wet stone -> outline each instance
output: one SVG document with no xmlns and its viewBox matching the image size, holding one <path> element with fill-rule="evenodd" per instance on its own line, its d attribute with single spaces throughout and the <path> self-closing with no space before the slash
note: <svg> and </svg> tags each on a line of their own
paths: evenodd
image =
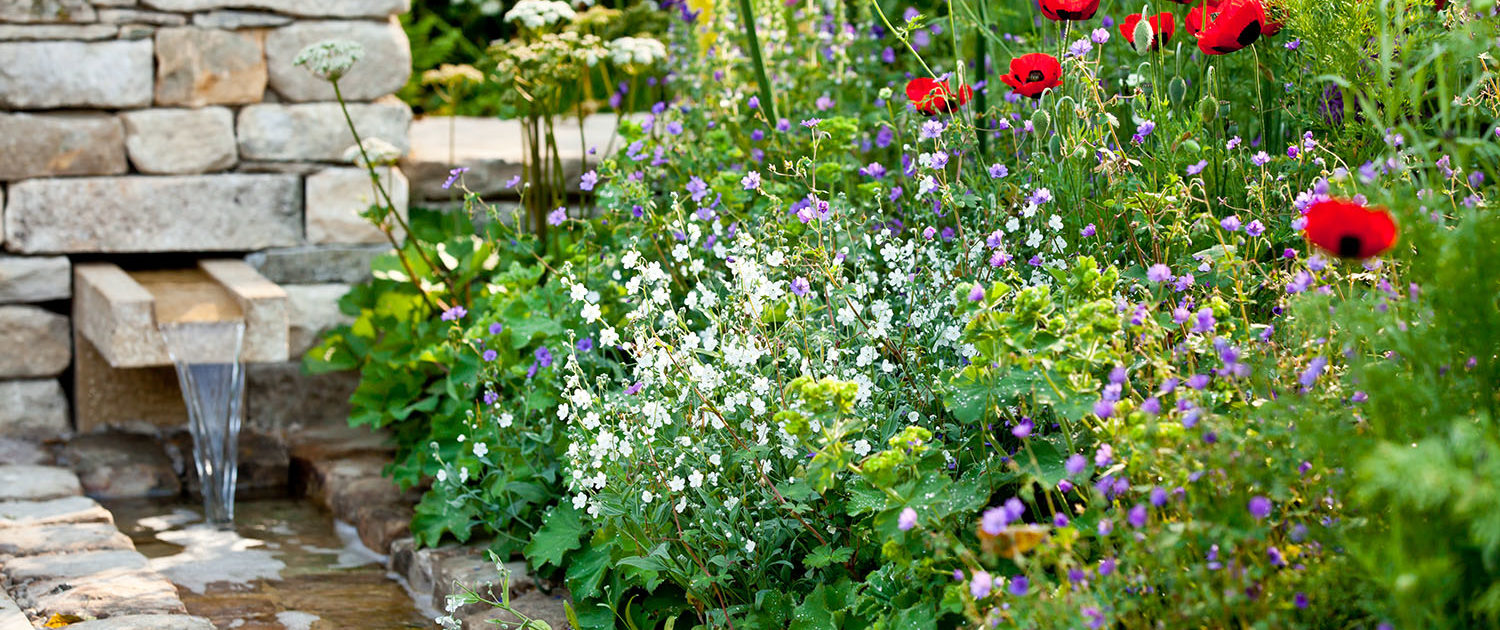
<svg viewBox="0 0 1500 630">
<path fill-rule="evenodd" d="M 4 536 L 0 538 L 0 555 L 11 556 L 27 556 L 56 553 L 75 553 L 99 550 L 132 550 L 133 546 L 130 540 L 115 529 L 114 525 L 101 523 L 65 524 L 22 527 L 7 529 Z"/>
<path fill-rule="evenodd" d="M 89 621 L 67 626 L 70 630 L 214 630 L 215 626 L 208 620 L 201 617 L 182 615 L 129 615 Z"/>
<path fill-rule="evenodd" d="M 146 614 L 178 614 L 187 613 L 174 585 L 155 572 L 139 570 L 112 570 L 77 579 L 38 581 L 21 589 L 23 603 L 29 601 L 32 609 L 43 617 L 49 617 L 55 613 L 90 617 L 105 617 Z"/>
<path fill-rule="evenodd" d="M 77 472 L 85 493 L 96 498 L 114 499 L 175 496 L 181 492 L 180 481 L 172 462 L 167 456 L 160 441 L 152 436 L 126 433 L 103 433 L 76 437 L 65 446 L 59 459 Z"/>
<path fill-rule="evenodd" d="M 96 523 L 113 524 L 112 514 L 91 498 L 80 496 L 71 496 L 43 501 L 12 501 L 0 502 L 0 529 L 20 527 L 74 523 Z"/>
<path fill-rule="evenodd" d="M 50 451 L 34 440 L 5 437 L 0 437 L 0 462 L 7 462 L 13 464 L 36 465 L 49 465 L 53 463 L 53 457 Z"/>
<path fill-rule="evenodd" d="M 82 491 L 77 476 L 66 468 L 47 466 L 25 465 L 0 465 L 0 501 L 38 501 L 80 495 Z"/>
<path fill-rule="evenodd" d="M 393 541 L 410 534 L 410 522 L 413 516 L 413 507 L 405 504 L 359 506 L 354 518 L 355 524 L 362 543 L 370 549 L 382 555 L 387 553 Z"/>
<path fill-rule="evenodd" d="M 24 583 L 33 581 L 53 579 L 79 579 L 95 574 L 113 571 L 137 571 L 147 568 L 147 558 L 136 551 L 116 550 L 104 550 L 72 554 L 57 554 L 17 558 L 6 562 L 3 568 L 5 575 L 14 583 Z"/>
</svg>

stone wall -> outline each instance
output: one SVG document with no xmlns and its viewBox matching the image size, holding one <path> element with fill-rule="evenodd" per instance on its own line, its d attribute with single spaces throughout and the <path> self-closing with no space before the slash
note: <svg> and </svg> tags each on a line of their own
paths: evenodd
<svg viewBox="0 0 1500 630">
<path fill-rule="evenodd" d="M 353 142 L 329 87 L 292 63 L 304 46 L 335 37 L 364 45 L 364 58 L 340 83 L 361 133 L 407 149 L 411 110 L 391 95 L 410 75 L 410 47 L 396 16 L 408 10 L 410 0 L 0 0 L 0 369 L 0 438 L 49 440 L 100 428 L 75 422 L 69 401 L 76 358 L 89 349 L 76 348 L 69 317 L 74 262 L 82 259 L 152 267 L 154 254 L 177 252 L 160 264 L 178 266 L 192 258 L 244 256 L 268 278 L 286 287 L 291 298 L 291 362 L 250 367 L 246 424 L 269 430 L 322 421 L 348 396 L 348 379 L 312 380 L 299 374 L 296 361 L 322 330 L 343 320 L 335 304 L 349 284 L 364 279 L 370 259 L 390 247 L 356 215 L 372 202 L 367 177 L 342 158 Z M 407 182 L 398 169 L 385 173 L 401 211 L 405 210 Z"/>
</svg>

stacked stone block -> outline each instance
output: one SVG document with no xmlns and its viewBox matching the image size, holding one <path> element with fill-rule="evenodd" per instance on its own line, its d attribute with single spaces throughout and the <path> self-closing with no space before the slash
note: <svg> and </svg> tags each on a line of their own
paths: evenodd
<svg viewBox="0 0 1500 630">
<path fill-rule="evenodd" d="M 72 421 L 64 380 L 80 355 L 98 356 L 75 346 L 69 318 L 74 258 L 128 260 L 132 266 L 153 266 L 150 254 L 176 252 L 194 258 L 244 255 L 273 282 L 284 283 L 293 299 L 291 356 L 298 359 L 319 332 L 342 320 L 335 303 L 349 283 L 364 279 L 370 259 L 389 248 L 386 237 L 357 216 L 374 201 L 368 177 L 343 157 L 354 142 L 329 86 L 293 64 L 303 47 L 327 39 L 355 40 L 365 47 L 364 59 L 340 83 L 362 137 L 379 138 L 406 150 L 412 111 L 392 96 L 410 76 L 410 47 L 396 16 L 408 10 L 410 0 L 0 0 L 0 438 L 56 439 L 82 427 Z M 250 374 L 248 424 L 270 428 L 321 420 L 347 393 L 348 383 L 310 382 L 293 363 L 259 366 Z M 405 212 L 408 183 L 398 168 L 381 171 L 400 212 Z M 280 402 L 285 396 L 334 386 L 345 388 L 322 396 L 324 408 Z M 180 266 L 186 257 L 178 253 L 161 265 Z"/>
</svg>

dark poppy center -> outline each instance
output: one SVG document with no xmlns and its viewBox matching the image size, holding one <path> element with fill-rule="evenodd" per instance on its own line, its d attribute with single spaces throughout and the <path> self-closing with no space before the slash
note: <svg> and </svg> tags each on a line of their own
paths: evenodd
<svg viewBox="0 0 1500 630">
<path fill-rule="evenodd" d="M 1262 26 L 1259 20 L 1253 20 L 1241 31 L 1237 38 L 1237 42 L 1242 46 L 1248 46 L 1256 41 L 1260 36 L 1262 32 Z"/>
<path fill-rule="evenodd" d="M 1358 258 L 1363 249 L 1361 238 L 1355 235 L 1342 235 L 1339 240 L 1337 251 L 1340 256 L 1346 258 Z"/>
<path fill-rule="evenodd" d="M 1045 75 L 1039 70 L 1033 70 L 1028 73 L 1026 80 L 1027 83 L 1045 81 Z"/>
<path fill-rule="evenodd" d="M 1059 18 L 1063 20 L 1078 21 L 1086 20 L 1090 16 L 1086 16 L 1083 11 L 1058 10 L 1056 12 Z"/>
</svg>

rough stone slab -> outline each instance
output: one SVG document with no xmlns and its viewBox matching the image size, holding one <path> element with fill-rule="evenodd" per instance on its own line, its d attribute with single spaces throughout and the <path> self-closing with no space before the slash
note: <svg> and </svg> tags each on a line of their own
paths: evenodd
<svg viewBox="0 0 1500 630">
<path fill-rule="evenodd" d="M 57 553 L 75 553 L 100 550 L 135 550 L 130 539 L 115 529 L 114 524 L 94 523 L 33 526 L 7 529 L 4 536 L 0 538 L 0 555 L 21 557 Z"/>
<path fill-rule="evenodd" d="M 413 122 L 410 134 L 412 148 L 400 164 L 412 182 L 413 200 L 436 201 L 462 198 L 463 192 L 456 186 L 448 191 L 442 188 L 452 168 L 461 166 L 471 169 L 463 177 L 464 185 L 481 196 L 515 196 L 517 191 L 505 187 L 511 178 L 522 175 L 526 158 L 520 121 L 473 117 L 424 117 Z M 615 138 L 616 116 L 612 114 L 595 114 L 585 118 L 581 128 L 573 118 L 559 119 L 555 132 L 566 183 L 570 190 L 576 190 L 586 156 L 591 167 L 605 157 L 613 137 L 615 149 L 623 145 Z M 598 149 L 592 156 L 585 153 L 588 148 Z"/>
<path fill-rule="evenodd" d="M 77 579 L 39 581 L 26 586 L 21 591 L 23 600 L 30 600 L 33 610 L 45 618 L 55 614 L 65 614 L 83 617 L 105 617 L 146 614 L 183 614 L 187 612 L 173 584 L 159 574 L 148 570 L 112 570 Z"/>
<path fill-rule="evenodd" d="M 98 9 L 97 18 L 100 22 L 118 24 L 140 24 L 160 26 L 181 26 L 187 24 L 188 17 L 181 14 L 125 8 L 118 9 Z"/>
<path fill-rule="evenodd" d="M 0 0 L 0 21 L 27 23 L 72 22 L 93 22 L 96 18 L 96 11 L 87 0 Z"/>
<path fill-rule="evenodd" d="M 70 430 L 67 398 L 59 382 L 54 379 L 40 380 L 22 380 L 0 381 L 0 436 L 43 440 L 57 439 L 67 434 Z"/>
<path fill-rule="evenodd" d="M 0 303 L 41 302 L 67 299 L 72 296 L 71 281 L 71 263 L 67 257 L 12 257 L 0 255 Z"/>
<path fill-rule="evenodd" d="M 300 361 L 283 363 L 250 364 L 246 366 L 246 407 L 245 426 L 274 435 L 282 435 L 302 427 L 325 425 L 346 425 L 349 414 L 349 400 L 358 385 L 359 377 L 357 372 L 339 372 L 316 375 L 302 373 Z"/>
<path fill-rule="evenodd" d="M 388 504 L 359 506 L 356 511 L 354 523 L 362 543 L 368 548 L 383 555 L 387 553 L 393 541 L 410 535 L 410 525 L 414 512 L 413 506 L 405 504 Z"/>
<path fill-rule="evenodd" d="M 19 606 L 4 590 L 0 588 L 0 630 L 32 630 L 33 626 Z"/>
<path fill-rule="evenodd" d="M 226 174 L 190 177 L 127 177 L 31 180 L 11 185 L 5 218 L 8 249 L 28 253 L 210 251 L 238 251 L 295 245 L 301 241 L 299 181 L 295 176 Z"/>
<path fill-rule="evenodd" d="M 298 358 L 319 342 L 323 333 L 337 326 L 354 322 L 353 318 L 340 311 L 338 301 L 351 290 L 348 284 L 318 284 L 314 285 L 287 285 L 283 287 L 288 297 L 290 356 Z M 0 328 L 0 339 L 3 339 L 3 328 Z"/>
<path fill-rule="evenodd" d="M 0 502 L 0 529 L 15 527 L 24 527 L 73 523 L 95 523 L 114 524 L 113 515 L 93 499 L 82 496 L 70 496 L 42 501 L 8 501 Z"/>
<path fill-rule="evenodd" d="M 28 306 L 0 306 L 0 347 L 21 349 L 25 351 L 0 353 L 0 378 L 54 377 L 62 373 L 71 362 L 72 353 L 68 318 L 39 308 Z"/>
<path fill-rule="evenodd" d="M 78 475 L 85 494 L 98 499 L 123 499 L 176 496 L 181 493 L 181 485 L 172 461 L 168 458 L 159 440 L 152 436 L 124 433 L 102 433 L 75 437 L 63 449 L 60 455 L 60 463 L 70 466 Z"/>
<path fill-rule="evenodd" d="M 365 455 L 329 461 L 295 462 L 305 464 L 307 472 L 301 480 L 305 485 L 305 495 L 338 514 L 333 501 L 349 486 L 355 482 L 364 479 L 379 479 L 384 466 L 389 462 L 389 458 L 382 455 Z"/>
<path fill-rule="evenodd" d="M 155 85 L 155 100 L 158 105 L 198 107 L 211 104 L 247 104 L 260 102 L 265 92 L 267 74 L 262 37 L 254 33 L 191 27 L 173 27 L 157 30 L 155 37 L 156 76 Z"/>
<path fill-rule="evenodd" d="M 105 619 L 87 621 L 67 626 L 70 630 L 215 630 L 215 626 L 206 618 L 184 615 L 129 615 L 127 616 L 115 616 Z"/>
<path fill-rule="evenodd" d="M 97 42 L 47 41 L 0 43 L 0 107 L 11 109 L 50 109 L 71 107 L 117 109 L 139 108 L 151 104 L 152 62 L 152 44 L 147 41 L 109 41 Z"/>
<path fill-rule="evenodd" d="M 287 439 L 294 462 L 310 468 L 313 463 L 330 461 L 368 455 L 388 462 L 395 451 L 392 435 L 385 431 L 377 431 L 364 427 L 350 427 L 343 418 L 339 422 L 306 428 L 288 433 Z"/>
<path fill-rule="evenodd" d="M 283 15 L 252 11 L 226 10 L 217 10 L 193 15 L 193 25 L 201 27 L 234 30 L 248 28 L 261 28 L 282 26 L 292 22 L 293 18 Z"/>
<path fill-rule="evenodd" d="M 11 180 L 68 175 L 109 175 L 125 173 L 128 169 L 125 159 L 125 134 L 119 118 L 101 113 L 73 113 L 51 114 L 0 113 L 0 155 L 6 156 L 0 162 L 0 180 Z"/>
<path fill-rule="evenodd" d="M 237 161 L 237 145 L 234 135 L 233 113 L 225 107 L 206 107 L 198 109 L 153 109 L 121 113 L 120 118 L 124 122 L 125 144 L 132 164 L 141 172 L 151 174 L 193 174 L 224 170 L 233 167 Z"/>
<path fill-rule="evenodd" d="M 54 463 L 54 459 L 50 449 L 35 440 L 18 438 L 0 437 L 0 463 L 11 464 L 38 465 L 50 465 Z"/>
<path fill-rule="evenodd" d="M 378 195 L 372 186 L 368 172 L 362 168 L 330 168 L 306 178 L 305 209 L 305 231 L 308 242 L 315 244 L 375 244 L 389 241 L 387 235 L 360 214 L 366 213 L 372 205 L 383 205 L 386 197 Z M 397 214 L 404 220 L 408 212 L 409 184 L 399 169 L 392 167 L 376 167 L 383 185 Z M 404 237 L 397 229 L 396 238 Z"/>
<path fill-rule="evenodd" d="M 12 559 L 3 565 L 3 572 L 14 583 L 20 583 L 51 579 L 76 579 L 115 570 L 141 570 L 147 568 L 148 562 L 145 556 L 134 550 L 103 550 L 71 554 L 62 554 L 35 556 Z"/>
<path fill-rule="evenodd" d="M 28 25 L 0 24 L 0 41 L 28 41 L 65 40 L 88 41 L 114 38 L 119 30 L 117 26 L 109 24 L 38 24 Z"/>
<path fill-rule="evenodd" d="M 305 17 L 374 18 L 409 12 L 411 0 L 183 0 L 142 0 L 146 6 L 160 10 L 184 12 L 196 12 L 227 8 L 250 9 L 263 9 L 294 16 Z"/>
<path fill-rule="evenodd" d="M 41 501 L 82 495 L 82 490 L 76 475 L 66 468 L 51 466 L 21 465 L 0 465 L 0 501 Z"/>
<path fill-rule="evenodd" d="M 371 265 L 375 258 L 393 251 L 389 244 L 368 246 L 348 245 L 315 246 L 268 250 L 251 254 L 244 260 L 271 281 L 281 284 L 316 284 L 329 283 L 352 284 L 364 282 L 371 277 Z"/>
<path fill-rule="evenodd" d="M 347 101 L 368 101 L 395 92 L 405 85 L 411 74 L 412 59 L 409 41 L 397 18 L 392 17 L 385 23 L 362 21 L 316 21 L 298 22 L 272 31 L 266 39 L 266 54 L 270 76 L 270 85 L 284 100 L 298 102 L 336 100 L 331 84 L 294 64 L 295 57 L 306 47 L 330 39 L 353 41 L 364 46 L 364 55 L 339 82 L 340 89 Z"/>
<path fill-rule="evenodd" d="M 337 103 L 317 103 L 313 104 L 264 104 L 247 106 L 240 111 L 237 122 L 237 137 L 239 141 L 241 158 L 248 160 L 346 162 L 343 156 L 355 143 Z M 407 131 L 411 121 L 411 110 L 404 104 L 396 101 L 370 104 L 351 104 L 348 108 L 362 139 L 380 138 L 405 151 L 409 146 Z"/>
</svg>

